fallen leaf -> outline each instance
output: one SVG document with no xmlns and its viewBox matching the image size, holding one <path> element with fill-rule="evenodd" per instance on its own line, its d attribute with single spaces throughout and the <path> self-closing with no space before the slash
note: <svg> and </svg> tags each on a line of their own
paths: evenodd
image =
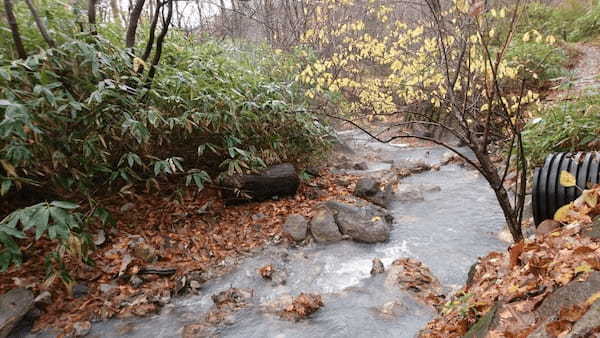
<svg viewBox="0 0 600 338">
<path fill-rule="evenodd" d="M 576 180 L 575 176 L 567 171 L 561 171 L 560 176 L 560 184 L 565 187 L 572 187 L 576 186 Z"/>
</svg>

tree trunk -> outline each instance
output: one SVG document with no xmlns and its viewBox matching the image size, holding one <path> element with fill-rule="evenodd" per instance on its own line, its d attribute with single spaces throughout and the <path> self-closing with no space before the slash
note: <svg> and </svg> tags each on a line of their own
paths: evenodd
<svg viewBox="0 0 600 338">
<path fill-rule="evenodd" d="M 110 3 L 112 15 L 113 19 L 118 26 L 121 27 L 123 26 L 123 22 L 121 16 L 121 11 L 119 7 L 118 0 L 110 0 Z"/>
<path fill-rule="evenodd" d="M 133 50 L 135 45 L 136 37 L 136 33 L 138 25 L 139 20 L 146 0 L 137 0 L 131 12 L 128 27 L 126 34 L 125 41 L 126 48 L 130 48 Z"/>
<path fill-rule="evenodd" d="M 146 62 L 151 53 L 155 40 L 155 34 L 158 21 L 160 14 L 161 8 L 163 4 L 161 3 L 157 3 L 157 4 L 151 24 L 149 32 L 149 35 L 145 50 L 143 54 L 142 59 Z"/>
<path fill-rule="evenodd" d="M 164 39 L 165 38 L 172 20 L 173 14 L 173 0 L 169 0 L 167 6 L 168 4 L 168 11 L 166 19 L 165 19 L 163 15 L 162 30 L 157 38 L 156 46 L 156 50 L 148 75 L 149 83 L 149 87 L 156 73 L 156 66 L 159 62 L 162 54 Z M 164 8 L 163 10 L 163 14 L 164 16 Z"/>
<path fill-rule="evenodd" d="M 26 3 L 36 24 L 36 25 L 42 36 L 50 48 L 54 48 L 56 46 L 55 43 L 50 36 L 44 24 L 41 20 L 35 8 L 32 3 L 32 0 L 25 0 Z"/>
<path fill-rule="evenodd" d="M 13 6 L 11 0 L 4 0 L 5 14 L 6 14 L 7 22 L 10 28 L 18 57 L 22 59 L 27 59 L 27 54 L 24 47 L 19 30 L 17 21 L 13 11 Z"/>
<path fill-rule="evenodd" d="M 97 25 L 96 10 L 96 6 L 97 0 L 89 0 L 88 3 L 88 22 L 90 26 L 90 31 L 92 35 L 97 35 Z"/>
<path fill-rule="evenodd" d="M 227 177 L 223 183 L 225 189 L 222 190 L 222 195 L 226 204 L 234 204 L 252 201 L 261 201 L 276 197 L 282 197 L 296 194 L 300 184 L 300 180 L 292 164 L 287 163 L 274 166 L 257 175 L 243 175 Z"/>
</svg>

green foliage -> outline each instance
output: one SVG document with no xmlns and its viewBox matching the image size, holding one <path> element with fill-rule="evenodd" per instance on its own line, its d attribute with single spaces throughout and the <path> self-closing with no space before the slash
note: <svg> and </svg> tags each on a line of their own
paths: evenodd
<svg viewBox="0 0 600 338">
<path fill-rule="evenodd" d="M 50 203 L 40 203 L 11 213 L 0 222 L 0 243 L 2 247 L 0 250 L 0 271 L 4 271 L 12 264 L 19 264 L 21 261 L 21 252 L 16 240 L 28 238 L 28 234 L 32 234 L 37 241 L 44 236 L 51 240 L 58 240 L 62 243 L 67 243 L 74 232 L 79 231 L 81 227 L 82 219 L 82 215 L 73 211 L 80 206 L 69 202 L 59 201 L 55 201 Z"/>
<path fill-rule="evenodd" d="M 542 112 L 539 117 L 530 122 L 523 134 L 526 151 L 530 159 L 530 166 L 540 166 L 548 153 L 556 152 L 598 150 L 600 138 L 600 103 L 600 95 L 581 98 L 573 102 L 562 102 Z"/>
<path fill-rule="evenodd" d="M 572 42 L 580 41 L 594 36 L 600 34 L 600 4 L 598 1 L 582 0 L 567 0 L 557 6 L 552 6 L 537 2 L 528 3 L 518 30 L 522 33 L 533 30 L 537 30 L 546 34 L 551 34 L 565 41 Z"/>
<path fill-rule="evenodd" d="M 297 160 L 316 154 L 323 149 L 325 128 L 302 113 L 304 101 L 298 86 L 291 79 L 294 70 L 283 71 L 280 66 L 287 56 L 270 55 L 266 48 L 247 52 L 209 42 L 201 44 L 181 38 L 166 45 L 165 64 L 149 90 L 145 77 L 133 71 L 132 59 L 124 51 L 99 38 L 91 43 L 74 39 L 53 50 L 49 50 L 0 68 L 0 151 L 5 173 L 0 178 L 3 193 L 24 185 L 38 185 L 58 194 L 66 190 L 87 194 L 99 186 L 145 183 L 157 187 L 161 178 L 182 177 L 181 183 L 194 184 L 200 189 L 210 179 L 210 175 L 239 173 L 284 160 Z"/>
<path fill-rule="evenodd" d="M 564 75 L 564 66 L 568 60 L 566 53 L 563 49 L 554 45 L 548 43 L 544 40 L 537 42 L 533 38 L 525 41 L 522 34 L 515 38 L 507 52 L 507 57 L 513 65 L 523 65 L 527 71 L 522 73 L 528 77 L 526 78 L 541 87 L 547 81 Z M 535 78 L 530 74 L 537 74 Z"/>
</svg>

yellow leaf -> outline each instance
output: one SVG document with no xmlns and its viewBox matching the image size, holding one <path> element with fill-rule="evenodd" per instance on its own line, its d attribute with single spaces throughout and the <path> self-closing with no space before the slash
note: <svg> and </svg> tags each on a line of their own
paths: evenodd
<svg viewBox="0 0 600 338">
<path fill-rule="evenodd" d="M 575 268 L 575 273 L 586 272 L 591 272 L 592 270 L 592 268 L 589 264 L 585 263 L 584 263 L 579 266 Z"/>
<path fill-rule="evenodd" d="M 566 171 L 561 171 L 560 176 L 560 184 L 565 187 L 572 187 L 576 186 L 576 178 L 570 173 Z"/>
<path fill-rule="evenodd" d="M 595 191 L 591 190 L 585 190 L 583 193 L 583 198 L 586 203 L 592 208 L 594 208 L 598 203 L 598 195 Z"/>
<path fill-rule="evenodd" d="M 381 220 L 381 217 L 377 216 L 374 217 L 370 220 L 373 222 L 375 222 Z"/>
<path fill-rule="evenodd" d="M 599 299 L 600 299 L 600 292 L 598 292 L 594 294 L 587 299 L 586 302 L 587 305 L 591 305 Z"/>
<path fill-rule="evenodd" d="M 568 213 L 570 210 L 573 203 L 568 203 L 570 204 L 565 205 L 559 209 L 558 209 L 554 215 L 554 220 L 561 222 L 566 222 L 567 220 Z"/>
</svg>

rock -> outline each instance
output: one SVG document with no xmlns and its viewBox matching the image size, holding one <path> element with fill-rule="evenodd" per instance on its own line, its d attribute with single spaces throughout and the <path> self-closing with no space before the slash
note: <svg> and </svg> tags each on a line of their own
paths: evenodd
<svg viewBox="0 0 600 338">
<path fill-rule="evenodd" d="M 226 188 L 222 190 L 222 196 L 226 204 L 233 204 L 251 201 L 262 201 L 273 198 L 278 198 L 291 195 L 295 195 L 300 184 L 300 180 L 293 165 L 288 163 L 274 166 L 256 175 L 239 175 L 226 177 L 223 181 L 223 186 Z"/>
<path fill-rule="evenodd" d="M 112 291 L 117 288 L 117 285 L 113 284 L 100 284 L 99 287 L 99 291 L 100 289 L 101 293 L 106 294 L 110 293 Z"/>
<path fill-rule="evenodd" d="M 406 259 L 396 259 L 388 268 L 384 284 L 387 288 L 394 289 L 399 289 L 407 291 L 418 299 L 432 306 L 439 306 L 445 303 L 445 297 L 442 286 L 438 279 L 433 275 L 429 268 L 419 261 L 408 258 Z"/>
<path fill-rule="evenodd" d="M 577 321 L 574 325 L 571 331 L 567 336 L 568 338 L 583 337 L 587 337 L 595 329 L 600 328 L 600 300 L 596 300 L 584 315 L 584 316 Z"/>
<path fill-rule="evenodd" d="M 15 288 L 0 296 L 0 337 L 7 337 L 12 330 L 27 313 L 32 309 L 34 302 L 33 294 L 30 290 L 23 288 Z"/>
<path fill-rule="evenodd" d="M 582 235 L 585 236 L 589 237 L 593 239 L 599 239 L 600 237 L 600 218 L 596 218 L 593 222 L 591 226 L 582 230 Z"/>
<path fill-rule="evenodd" d="M 217 308 L 228 307 L 237 307 L 244 306 L 249 299 L 253 297 L 253 291 L 250 289 L 231 288 L 216 294 L 211 297 L 213 301 Z"/>
<path fill-rule="evenodd" d="M 382 262 L 379 258 L 376 258 L 372 260 L 372 268 L 370 272 L 371 275 L 381 274 L 385 272 L 384 266 Z"/>
<path fill-rule="evenodd" d="M 297 214 L 293 214 L 288 216 L 284 224 L 283 229 L 284 233 L 290 236 L 293 240 L 297 241 L 301 241 L 305 239 L 307 235 L 308 225 L 308 221 L 304 216 Z"/>
<path fill-rule="evenodd" d="M 562 287 L 558 289 L 544 299 L 540 306 L 534 312 L 539 324 L 537 329 L 529 337 L 550 337 L 545 330 L 547 324 L 557 319 L 559 314 L 562 309 L 570 307 L 577 304 L 582 304 L 595 294 L 600 292 L 600 272 L 594 270 L 585 281 L 581 282 L 574 280 Z M 582 322 L 581 327 L 587 325 Z M 598 316 L 594 319 L 598 322 Z"/>
<path fill-rule="evenodd" d="M 75 298 L 79 298 L 84 296 L 88 294 L 89 293 L 89 289 L 87 285 L 82 283 L 77 283 L 73 288 L 73 297 Z"/>
<path fill-rule="evenodd" d="M 415 160 L 399 159 L 401 160 L 394 160 L 392 165 L 392 169 L 401 170 L 407 170 L 413 174 L 423 172 L 431 169 L 431 166 L 423 161 Z"/>
<path fill-rule="evenodd" d="M 197 293 L 201 288 L 201 283 L 196 280 L 192 280 L 189 282 L 189 286 L 192 291 L 192 292 Z"/>
<path fill-rule="evenodd" d="M 313 211 L 313 215 L 312 219 L 310 223 L 310 230 L 312 234 L 316 241 L 321 242 L 331 242 L 338 241 L 342 240 L 342 235 L 337 224 L 336 223 L 332 211 L 323 205 L 318 205 Z"/>
<path fill-rule="evenodd" d="M 471 266 L 469 269 L 467 276 L 467 279 L 465 285 L 467 289 L 470 288 L 474 280 L 474 278 L 477 272 L 477 268 L 479 264 L 479 261 L 478 261 L 471 265 Z"/>
<path fill-rule="evenodd" d="M 86 336 L 89 332 L 91 328 L 91 323 L 88 321 L 80 321 L 82 322 L 77 322 L 73 325 L 74 333 L 73 333 L 75 337 L 81 337 Z"/>
<path fill-rule="evenodd" d="M 405 305 L 397 301 L 390 301 L 385 303 L 381 306 L 377 308 L 377 312 L 382 315 L 386 317 L 394 317 L 400 315 L 403 311 L 404 313 L 407 309 Z"/>
<path fill-rule="evenodd" d="M 361 171 L 367 170 L 369 169 L 368 164 L 365 162 L 362 162 L 354 164 L 353 169 L 358 170 L 363 170 Z"/>
<path fill-rule="evenodd" d="M 391 203 L 394 199 L 394 195 L 393 188 L 392 184 L 388 184 L 382 192 L 380 182 L 372 178 L 362 178 L 357 182 L 354 194 L 355 196 L 363 198 L 370 202 L 382 207 L 388 208 Z"/>
<path fill-rule="evenodd" d="M 292 304 L 281 311 L 280 316 L 285 319 L 298 321 L 305 318 L 309 316 L 320 309 L 324 304 L 320 295 L 314 294 L 306 294 L 302 293 L 293 300 Z"/>
<path fill-rule="evenodd" d="M 539 224 L 537 228 L 536 229 L 536 236 L 542 236 L 546 234 L 550 233 L 558 229 L 562 226 L 560 222 L 553 220 L 548 219 Z"/>
<path fill-rule="evenodd" d="M 419 185 L 407 184 L 399 184 L 395 192 L 394 197 L 397 201 L 405 202 L 424 201 L 424 196 L 420 186 Z"/>
<path fill-rule="evenodd" d="M 369 177 L 365 177 L 358 180 L 356 184 L 356 188 L 355 189 L 354 194 L 359 197 L 368 197 L 373 196 L 380 192 L 381 188 L 380 183 L 376 180 Z"/>
<path fill-rule="evenodd" d="M 392 216 L 383 209 L 372 204 L 360 207 L 336 201 L 329 201 L 325 203 L 326 207 L 332 211 L 335 216 L 335 220 L 342 233 L 349 236 L 354 240 L 367 243 L 383 242 L 389 239 L 391 228 Z"/>
<path fill-rule="evenodd" d="M 139 288 L 144 282 L 144 280 L 138 276 L 136 275 L 135 275 L 131 277 L 129 282 L 131 286 L 132 286 L 135 288 Z"/>
<path fill-rule="evenodd" d="M 99 246 L 103 244 L 106 240 L 106 238 L 104 230 L 100 229 L 93 237 L 93 241 L 94 245 Z"/>
</svg>

